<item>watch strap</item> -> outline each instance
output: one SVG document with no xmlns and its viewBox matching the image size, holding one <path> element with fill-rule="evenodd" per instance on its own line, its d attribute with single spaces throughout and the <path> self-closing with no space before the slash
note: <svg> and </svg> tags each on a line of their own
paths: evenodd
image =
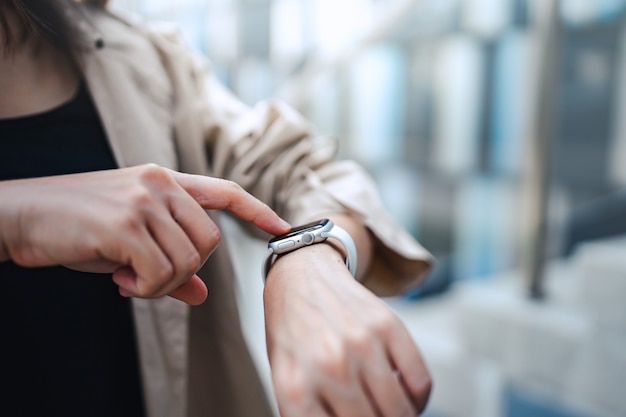
<svg viewBox="0 0 626 417">
<path fill-rule="evenodd" d="M 351 274 L 356 278 L 356 271 L 358 263 L 357 260 L 357 251 L 353 240 L 349 233 L 342 228 L 334 224 L 330 231 L 321 233 L 321 236 L 326 239 L 331 238 L 339 241 L 345 249 L 347 254 L 345 261 L 346 266 Z M 263 282 L 265 282 L 270 269 L 274 261 L 276 256 L 271 248 L 269 248 L 262 264 L 262 274 Z"/>
<path fill-rule="evenodd" d="M 356 269 L 358 264 L 357 259 L 357 254 L 356 247 L 352 238 L 348 232 L 342 228 L 334 224 L 334 227 L 328 232 L 324 232 L 320 235 L 327 238 L 332 238 L 339 241 L 343 246 L 346 250 L 347 254 L 345 261 L 347 267 L 353 277 L 356 277 Z"/>
</svg>

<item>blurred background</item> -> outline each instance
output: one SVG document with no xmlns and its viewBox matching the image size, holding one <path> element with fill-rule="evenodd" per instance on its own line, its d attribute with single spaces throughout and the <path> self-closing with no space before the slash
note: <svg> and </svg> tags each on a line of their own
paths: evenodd
<svg viewBox="0 0 626 417">
<path fill-rule="evenodd" d="M 270 97 L 280 97 L 310 118 L 319 134 L 334 134 L 340 139 L 342 155 L 362 162 L 378 183 L 387 208 L 439 261 L 422 287 L 387 302 L 406 322 L 428 360 L 436 386 L 426 415 L 433 417 L 531 417 L 626 417 L 626 241 L 620 237 L 626 232 L 626 105 L 625 0 L 113 0 L 113 7 L 136 13 L 148 19 L 176 24 L 190 45 L 210 58 L 215 75 L 249 105 Z M 240 286 L 245 329 L 262 371 L 266 372 L 259 287 Z M 240 274 L 257 283 L 258 265 L 239 266 Z M 262 259 L 263 245 L 235 242 L 247 246 Z"/>
</svg>

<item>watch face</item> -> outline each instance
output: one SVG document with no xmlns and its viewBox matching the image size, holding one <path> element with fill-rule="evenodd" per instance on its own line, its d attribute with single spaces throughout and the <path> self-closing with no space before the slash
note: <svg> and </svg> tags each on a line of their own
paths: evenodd
<svg viewBox="0 0 626 417">
<path fill-rule="evenodd" d="M 273 238 L 268 242 L 270 243 L 296 236 L 303 233 L 307 231 L 312 231 L 317 230 L 322 228 L 328 224 L 330 220 L 326 219 L 322 219 L 324 220 L 317 221 L 303 225 L 292 228 L 288 233 Z"/>
</svg>

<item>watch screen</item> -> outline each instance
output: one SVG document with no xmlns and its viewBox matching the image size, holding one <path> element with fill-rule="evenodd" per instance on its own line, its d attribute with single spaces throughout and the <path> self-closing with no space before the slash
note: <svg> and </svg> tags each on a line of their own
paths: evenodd
<svg viewBox="0 0 626 417">
<path fill-rule="evenodd" d="M 319 229 L 324 227 L 329 221 L 327 218 L 322 220 L 313 222 L 303 225 L 292 228 L 289 232 L 283 235 L 278 236 L 270 240 L 269 243 L 284 239 L 301 234 L 305 231 L 311 231 Z"/>
</svg>

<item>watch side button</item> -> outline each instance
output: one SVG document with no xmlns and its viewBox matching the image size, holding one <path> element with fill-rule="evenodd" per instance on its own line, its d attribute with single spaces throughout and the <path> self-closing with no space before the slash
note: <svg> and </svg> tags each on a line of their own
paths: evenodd
<svg viewBox="0 0 626 417">
<path fill-rule="evenodd" d="M 284 242 L 279 244 L 278 247 L 280 249 L 286 249 L 295 246 L 295 241 L 291 240 Z"/>
</svg>

